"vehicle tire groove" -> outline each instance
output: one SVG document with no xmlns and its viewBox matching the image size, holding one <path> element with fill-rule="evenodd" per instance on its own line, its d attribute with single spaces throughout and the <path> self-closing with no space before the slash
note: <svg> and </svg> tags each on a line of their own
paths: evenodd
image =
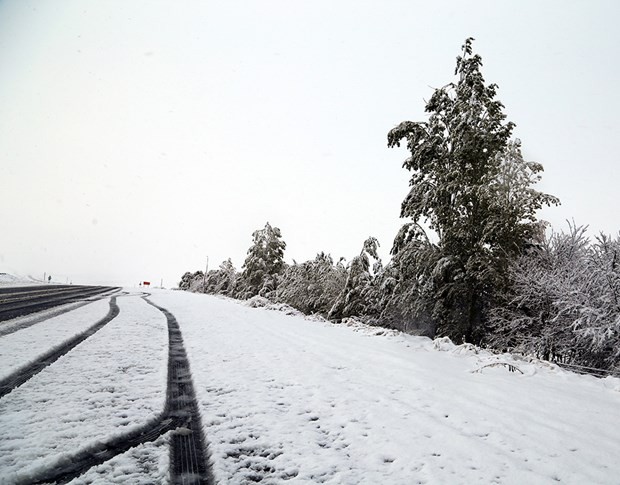
<svg viewBox="0 0 620 485">
<path fill-rule="evenodd" d="M 143 296 L 145 301 L 159 310 L 165 315 L 167 321 L 169 342 L 167 386 L 164 410 L 160 415 L 150 420 L 144 425 L 130 432 L 83 450 L 70 457 L 64 457 L 59 464 L 48 469 L 31 479 L 28 483 L 37 484 L 53 483 L 65 484 L 83 474 L 93 467 L 100 465 L 138 445 L 154 441 L 168 431 L 172 431 L 170 446 L 170 476 L 172 485 L 211 485 L 215 483 L 212 472 L 208 450 L 204 436 L 187 358 L 179 325 L 174 316 L 165 309 L 155 304 Z"/>
<path fill-rule="evenodd" d="M 19 369 L 0 381 L 0 398 L 1 398 L 23 384 L 88 338 L 94 334 L 102 328 L 119 314 L 119 308 L 116 302 L 116 296 L 110 298 L 110 307 L 107 315 L 89 328 L 60 345 L 52 349 L 35 361 Z"/>
<path fill-rule="evenodd" d="M 166 316 L 169 332 L 169 343 L 168 384 L 166 409 L 167 415 L 179 424 L 180 431 L 172 435 L 170 454 L 171 462 L 170 466 L 171 482 L 175 484 L 191 485 L 198 484 L 214 484 L 207 447 L 192 381 L 189 363 L 185 349 L 179 325 L 175 317 L 167 310 L 151 302 L 148 298 L 144 297 L 145 301 L 161 311 Z"/>
<path fill-rule="evenodd" d="M 108 292 L 87 297 L 88 299 L 81 301 L 74 301 L 63 304 L 66 305 L 73 305 L 68 308 L 65 307 L 61 308 L 49 308 L 46 310 L 40 310 L 46 314 L 40 315 L 33 315 L 31 314 L 23 316 L 24 321 L 19 323 L 7 322 L 3 322 L 0 326 L 0 338 L 30 327 L 34 325 L 48 320 L 61 315 L 78 309 L 93 302 L 109 297 L 111 294 L 119 290 L 111 290 Z"/>
</svg>

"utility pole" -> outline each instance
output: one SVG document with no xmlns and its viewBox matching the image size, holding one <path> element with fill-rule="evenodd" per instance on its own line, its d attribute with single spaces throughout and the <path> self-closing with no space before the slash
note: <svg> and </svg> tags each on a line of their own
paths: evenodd
<svg viewBox="0 0 620 485">
<path fill-rule="evenodd" d="M 207 255 L 206 260 L 206 266 L 205 271 L 203 277 L 203 293 L 206 293 L 206 278 L 208 270 L 209 261 L 209 257 Z"/>
</svg>

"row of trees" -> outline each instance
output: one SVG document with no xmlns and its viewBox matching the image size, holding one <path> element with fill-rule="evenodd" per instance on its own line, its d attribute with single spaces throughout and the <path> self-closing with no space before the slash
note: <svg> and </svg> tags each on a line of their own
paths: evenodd
<svg viewBox="0 0 620 485">
<path fill-rule="evenodd" d="M 496 290 L 485 314 L 482 345 L 502 351 L 515 351 L 562 363 L 570 363 L 605 369 L 618 369 L 620 362 L 620 239 L 600 235 L 592 241 L 585 236 L 586 228 L 572 224 L 567 232 L 554 233 L 547 237 L 543 232 L 507 267 L 507 284 Z M 347 263 L 343 257 L 335 263 L 331 256 L 321 252 L 313 260 L 287 265 L 283 260 L 285 244 L 278 229 L 266 224 L 265 228 L 254 233 L 252 245 L 242 271 L 238 272 L 229 258 L 205 276 L 202 271 L 185 274 L 179 285 L 181 289 L 245 299 L 258 295 L 277 303 L 285 303 L 307 314 L 318 314 L 335 321 L 348 317 L 357 317 L 368 323 L 393 328 L 410 333 L 431 336 L 442 335 L 455 336 L 440 329 L 439 322 L 432 316 L 433 288 L 442 287 L 435 279 L 441 272 L 427 280 L 419 278 L 406 262 L 417 255 L 420 264 L 426 261 L 420 248 L 403 258 L 395 257 L 383 268 L 377 253 L 378 243 L 374 237 L 364 241 L 361 252 Z"/>
<path fill-rule="evenodd" d="M 456 81 L 436 90 L 426 105 L 427 122 L 402 122 L 388 133 L 388 147 L 399 147 L 404 141 L 409 155 L 402 166 L 411 172 L 410 189 L 401 206 L 401 217 L 408 220 L 395 237 L 389 263 L 384 266 L 377 254 L 378 241 L 372 237 L 365 241 L 359 255 L 347 262 L 342 259 L 335 263 L 329 254 L 319 253 L 314 260 L 288 266 L 283 259 L 285 246 L 280 230 L 269 225 L 253 233 L 253 243 L 240 273 L 236 272 L 230 260 L 205 276 L 200 272 L 184 275 L 180 288 L 245 298 L 257 295 L 290 305 L 306 313 L 317 313 L 336 321 L 352 315 L 371 323 L 429 336 L 443 336 L 503 350 L 517 350 L 552 359 L 612 369 L 620 365 L 620 272 L 617 258 L 620 242 L 601 235 L 592 244 L 585 236 L 585 229 L 571 226 L 570 232 L 545 236 L 545 223 L 536 219 L 536 213 L 542 206 L 559 204 L 559 199 L 532 188 L 540 179 L 543 165 L 523 160 L 520 140 L 511 138 L 514 124 L 506 121 L 502 103 L 496 99 L 497 85 L 486 83 L 481 73 L 482 59 L 472 51 L 472 39 L 467 39 L 456 63 Z"/>
<path fill-rule="evenodd" d="M 287 245 L 282 239 L 281 230 L 266 223 L 264 228 L 253 233 L 253 243 L 249 250 L 244 264 L 242 274 L 237 272 L 230 258 L 222 262 L 218 269 L 210 271 L 205 275 L 202 271 L 186 272 L 179 283 L 179 289 L 214 294 L 220 294 L 236 298 L 247 299 L 257 295 L 264 296 L 269 296 L 275 291 L 286 265 L 284 261 L 284 251 Z"/>
</svg>

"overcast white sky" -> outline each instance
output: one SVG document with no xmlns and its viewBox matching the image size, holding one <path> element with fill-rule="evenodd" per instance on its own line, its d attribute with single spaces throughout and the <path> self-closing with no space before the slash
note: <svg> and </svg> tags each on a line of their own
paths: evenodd
<svg viewBox="0 0 620 485">
<path fill-rule="evenodd" d="M 212 268 L 229 256 L 239 269 L 251 242 L 251 233 L 267 221 L 281 228 L 287 246 L 286 261 L 311 259 L 321 250 L 349 258 L 358 253 L 365 237 L 377 236 L 386 258 L 399 225 L 399 206 L 408 190 L 409 173 L 401 168 L 406 149 L 387 149 L 386 133 L 402 120 L 424 120 L 424 102 L 436 88 L 452 80 L 455 59 L 466 36 L 475 36 L 474 50 L 483 57 L 485 80 L 499 84 L 499 96 L 522 141 L 525 158 L 543 163 L 546 172 L 540 188 L 561 198 L 563 205 L 540 214 L 558 229 L 566 227 L 566 218 L 615 235 L 620 228 L 617 212 L 620 68 L 620 3 L 613 1 L 371 1 L 350 0 L 272 1 L 7 0 L 0 2 L 0 271 L 41 277 L 44 271 L 63 282 L 133 284 L 146 279 L 172 287 L 185 271 L 203 269 L 207 254 Z"/>
</svg>

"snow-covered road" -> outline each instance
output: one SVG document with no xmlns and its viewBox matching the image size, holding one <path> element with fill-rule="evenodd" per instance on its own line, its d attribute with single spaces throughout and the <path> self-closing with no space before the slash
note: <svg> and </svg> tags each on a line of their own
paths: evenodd
<svg viewBox="0 0 620 485">
<path fill-rule="evenodd" d="M 464 346 L 361 327 L 339 326 L 204 295 L 154 290 L 150 300 L 174 314 L 181 328 L 216 479 L 222 483 L 369 483 L 409 484 L 422 483 L 585 483 L 616 484 L 620 482 L 620 380 L 575 375 L 546 364 L 492 355 Z M 162 410 L 166 386 L 167 340 L 165 317 L 137 295 L 118 298 L 120 315 L 80 345 L 0 401 L 0 483 L 26 483 L 31 474 L 72 454 L 76 449 L 143 423 Z M 27 362 L 50 345 L 95 322 L 105 310 L 104 302 L 97 302 L 0 338 L 0 362 Z M 86 473 L 71 483 L 165 483 L 168 477 L 168 434 L 153 443 L 145 443 Z M 499 361 L 517 368 L 513 373 L 504 365 L 487 366 Z"/>
<path fill-rule="evenodd" d="M 103 328 L 53 364 L 0 400 L 0 475 L 4 483 L 26 483 L 40 472 L 63 462 L 76 452 L 99 441 L 124 433 L 159 414 L 163 408 L 166 388 L 167 332 L 165 316 L 138 297 L 118 297 L 120 314 Z M 108 303 L 104 300 L 80 308 L 4 337 L 0 338 L 0 355 L 24 362 L 34 360 L 46 345 L 55 346 L 63 339 L 68 339 L 94 323 L 107 311 Z"/>
</svg>

